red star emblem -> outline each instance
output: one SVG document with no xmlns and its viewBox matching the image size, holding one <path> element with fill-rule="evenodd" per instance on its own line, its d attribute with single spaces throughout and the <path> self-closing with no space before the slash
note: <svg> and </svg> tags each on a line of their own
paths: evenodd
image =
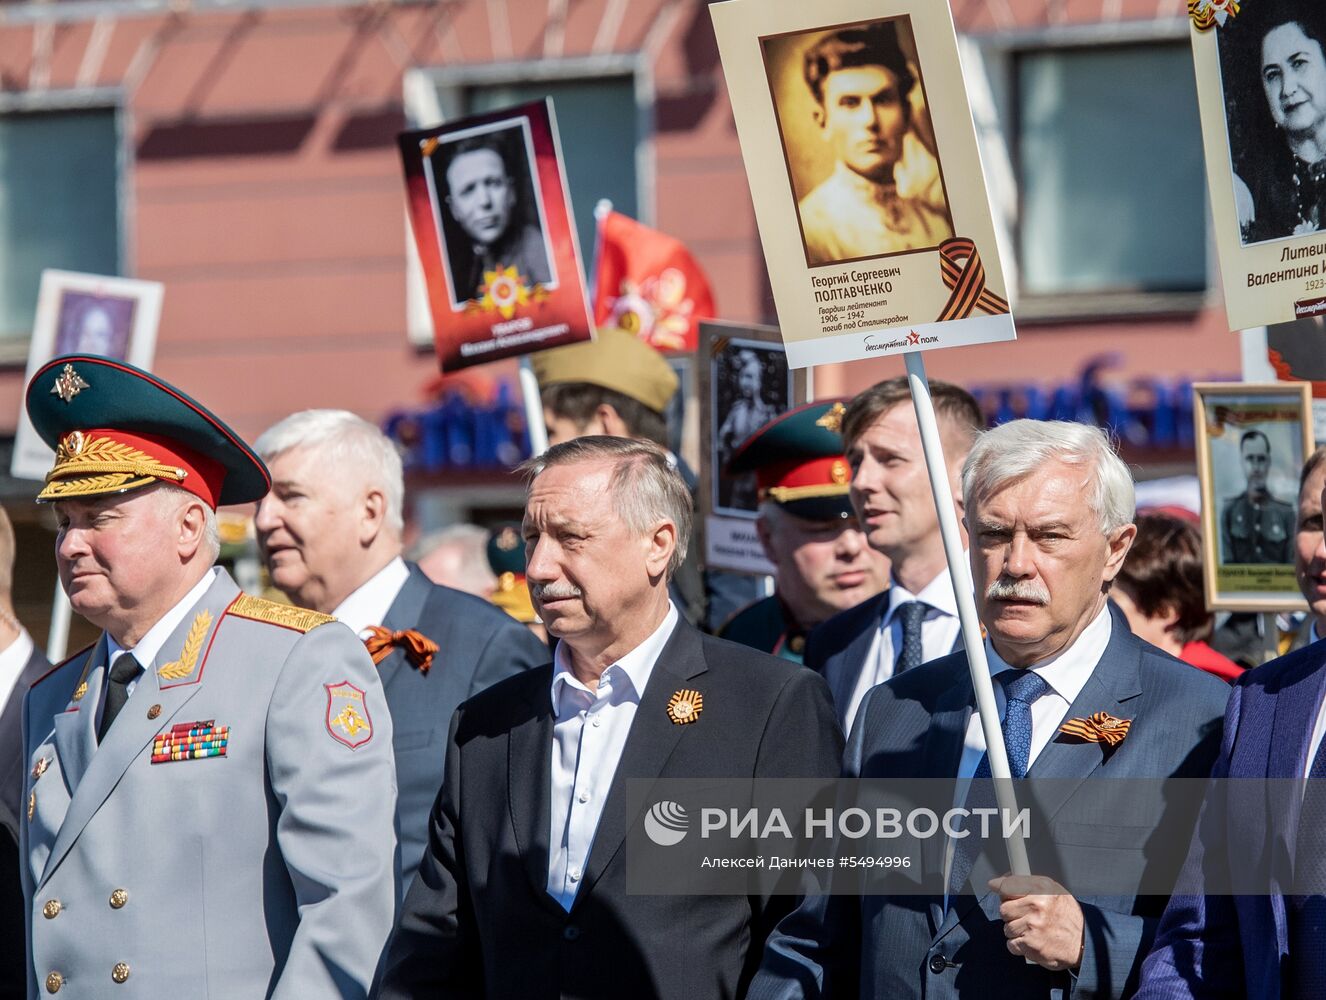
<svg viewBox="0 0 1326 1000">
<path fill-rule="evenodd" d="M 914 331 L 910 331 L 908 338 L 908 342 L 914 345 L 919 343 L 919 334 Z"/>
</svg>

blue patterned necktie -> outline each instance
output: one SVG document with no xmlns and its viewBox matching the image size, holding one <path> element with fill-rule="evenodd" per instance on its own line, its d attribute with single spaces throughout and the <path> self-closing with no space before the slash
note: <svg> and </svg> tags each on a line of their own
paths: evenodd
<svg viewBox="0 0 1326 1000">
<path fill-rule="evenodd" d="M 1287 909 L 1289 946 L 1287 988 L 1282 991 L 1282 997 L 1313 998 L 1326 996 L 1326 742 L 1322 742 L 1309 770 L 1295 841 L 1294 889 L 1308 894 L 1289 896 Z"/>
<path fill-rule="evenodd" d="M 918 666 L 923 662 L 922 626 L 929 607 L 926 603 L 919 601 L 909 601 L 898 606 L 896 613 L 902 624 L 902 638 L 901 649 L 895 662 L 895 675 Z"/>
<path fill-rule="evenodd" d="M 1024 779 L 1028 768 L 1033 731 L 1031 705 L 1050 690 L 1050 684 L 1029 668 L 1002 671 L 996 678 L 1005 689 L 1006 705 L 1002 727 L 1010 771 L 1014 779 Z M 959 840 L 954 852 L 949 882 L 950 896 L 962 891 L 981 845 L 975 834 Z M 973 777 L 973 786 L 966 805 L 969 810 L 979 806 L 995 806 L 988 753 L 981 758 Z"/>
</svg>

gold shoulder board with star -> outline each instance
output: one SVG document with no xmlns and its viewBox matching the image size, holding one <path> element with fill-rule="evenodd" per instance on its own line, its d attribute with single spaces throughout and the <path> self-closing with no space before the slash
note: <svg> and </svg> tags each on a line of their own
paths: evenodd
<svg viewBox="0 0 1326 1000">
<path fill-rule="evenodd" d="M 248 595 L 242 595 L 228 608 L 228 613 L 240 617 L 272 624 L 304 633 L 316 627 L 336 620 L 333 616 Z"/>
</svg>

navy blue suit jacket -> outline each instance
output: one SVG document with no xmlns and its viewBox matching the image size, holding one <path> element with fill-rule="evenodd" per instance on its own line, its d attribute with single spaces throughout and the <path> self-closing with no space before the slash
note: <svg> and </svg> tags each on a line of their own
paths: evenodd
<svg viewBox="0 0 1326 1000">
<path fill-rule="evenodd" d="M 20 883 L 18 846 L 19 824 L 26 820 L 22 798 L 26 760 L 21 737 L 23 700 L 28 688 L 50 670 L 50 665 L 40 650 L 34 649 L 13 687 L 0 718 L 0 828 L 0 912 L 0 1000 L 25 997 L 27 988 L 26 970 L 28 961 L 22 888 Z"/>
<path fill-rule="evenodd" d="M 840 725 L 845 724 L 846 714 L 860 674 L 889 601 L 889 590 L 885 591 L 832 617 L 815 628 L 807 638 L 804 663 L 824 676 L 829 685 Z M 956 652 L 964 648 L 960 629 L 950 652 Z"/>
<path fill-rule="evenodd" d="M 1116 998 L 1131 992 L 1165 900 L 1141 895 L 1077 896 L 1085 918 L 1085 951 L 1077 976 L 1051 972 L 1009 954 L 998 911 L 999 897 L 988 890 L 983 896 L 963 895 L 945 911 L 942 898 L 866 895 L 814 895 L 783 920 L 767 944 L 763 964 L 750 992 L 751 1000 L 789 1000 L 802 997 L 957 998 Z M 1135 828 L 1078 820 L 1099 814 L 1097 789 L 1086 783 L 1088 778 L 1206 777 L 1218 750 L 1221 712 L 1229 689 L 1220 680 L 1178 661 L 1136 638 L 1116 613 L 1109 645 L 1065 717 L 1085 717 L 1101 711 L 1134 721 L 1127 739 L 1106 757 L 1099 745 L 1056 736 L 1037 757 L 1027 777 L 1059 779 L 1038 799 L 1056 843 L 1109 852 L 1122 876 L 1141 878 L 1146 859 Z M 872 689 L 862 703 L 845 753 L 844 776 L 867 778 L 953 778 L 957 775 L 974 700 L 966 654 L 959 652 L 912 669 Z M 943 870 L 942 842 L 927 840 L 921 867 L 935 874 Z M 1188 836 L 1192 819 L 1183 816 L 1181 836 Z"/>
<path fill-rule="evenodd" d="M 1253 872 L 1273 891 L 1259 895 L 1174 895 L 1164 915 L 1152 954 L 1146 959 L 1140 995 L 1149 999 L 1243 997 L 1268 1000 L 1281 996 L 1281 967 L 1288 954 L 1285 896 L 1299 801 L 1292 795 L 1286 815 L 1267 818 L 1256 810 L 1231 808 L 1214 782 L 1189 854 L 1186 874 L 1196 880 L 1206 874 L 1227 883 L 1230 866 Z M 1326 644 L 1317 642 L 1249 671 L 1237 678 L 1227 706 L 1221 750 L 1212 778 L 1299 779 L 1303 775 L 1316 714 L 1326 688 Z"/>
<path fill-rule="evenodd" d="M 417 629 L 440 646 L 428 675 L 412 667 L 399 648 L 380 663 L 379 671 L 392 720 L 398 791 L 397 817 L 399 828 L 401 891 L 408 890 L 426 845 L 429 813 L 443 778 L 448 727 L 458 704 L 500 680 L 552 660 L 548 648 L 527 627 L 484 600 L 431 582 L 413 563 L 407 563 L 410 575 L 388 612 L 383 626 L 392 630 Z"/>
</svg>

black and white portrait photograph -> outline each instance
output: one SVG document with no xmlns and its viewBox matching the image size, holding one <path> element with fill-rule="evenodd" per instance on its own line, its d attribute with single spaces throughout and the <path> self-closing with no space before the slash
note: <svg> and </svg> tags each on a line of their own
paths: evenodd
<svg viewBox="0 0 1326 1000">
<path fill-rule="evenodd" d="M 487 274 L 514 268 L 522 285 L 556 287 L 556 276 L 535 174 L 535 157 L 524 120 L 516 119 L 461 132 L 441 140 L 426 159 L 443 243 L 443 256 L 453 296 L 453 308 L 481 298 Z"/>
<path fill-rule="evenodd" d="M 1239 6 L 1238 14 L 1216 29 L 1224 104 L 1240 240 L 1243 246 L 1315 233 L 1326 229 L 1326 7 L 1314 0 L 1258 0 Z"/>
<path fill-rule="evenodd" d="M 736 513 L 754 516 L 759 505 L 754 473 L 731 476 L 725 471 L 728 460 L 749 435 L 791 406 L 791 382 L 783 348 L 757 342 L 733 339 L 711 359 L 712 425 L 715 429 L 712 442 L 714 477 L 714 510 L 723 513 Z"/>
<path fill-rule="evenodd" d="M 1194 387 L 1194 415 L 1202 506 L 1205 569 L 1209 583 L 1208 605 L 1224 610 L 1291 609 L 1302 605 L 1295 573 L 1295 546 L 1300 469 L 1313 447 L 1310 384 L 1197 383 Z"/>
</svg>

